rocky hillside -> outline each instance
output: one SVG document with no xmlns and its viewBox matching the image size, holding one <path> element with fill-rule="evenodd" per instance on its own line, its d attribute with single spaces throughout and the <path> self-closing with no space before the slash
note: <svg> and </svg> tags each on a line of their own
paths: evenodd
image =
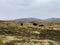
<svg viewBox="0 0 60 45">
<path fill-rule="evenodd" d="M 22 19 L 17 19 L 13 21 L 24 22 L 60 22 L 60 18 L 50 18 L 46 19 L 42 20 L 44 19 L 32 18 L 20 18 Z"/>
</svg>

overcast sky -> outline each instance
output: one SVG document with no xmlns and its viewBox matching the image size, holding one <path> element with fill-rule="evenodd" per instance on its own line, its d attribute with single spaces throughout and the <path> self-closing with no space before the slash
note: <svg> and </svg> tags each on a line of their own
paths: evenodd
<svg viewBox="0 0 60 45">
<path fill-rule="evenodd" d="M 43 19 L 55 17 L 58 18 L 60 18 L 60 0 L 0 0 L 0 20 L 4 20 L 7 19 L 5 20 L 12 19 L 24 18 L 28 18 L 31 17 Z"/>
</svg>

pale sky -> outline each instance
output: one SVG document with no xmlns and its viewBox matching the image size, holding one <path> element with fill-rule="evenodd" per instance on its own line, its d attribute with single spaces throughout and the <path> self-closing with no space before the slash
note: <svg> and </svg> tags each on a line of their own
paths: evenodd
<svg viewBox="0 0 60 45">
<path fill-rule="evenodd" d="M 12 19 L 25 18 L 30 18 L 30 17 L 43 19 L 55 17 L 53 18 L 60 18 L 60 0 L 0 0 L 0 20 L 8 20 Z"/>
</svg>

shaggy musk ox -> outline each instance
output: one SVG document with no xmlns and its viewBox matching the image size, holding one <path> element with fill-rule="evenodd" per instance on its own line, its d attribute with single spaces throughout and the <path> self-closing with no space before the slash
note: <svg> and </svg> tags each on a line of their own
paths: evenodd
<svg viewBox="0 0 60 45">
<path fill-rule="evenodd" d="M 37 23 L 33 23 L 34 27 L 35 26 L 39 25 Z"/>
<path fill-rule="evenodd" d="M 21 26 L 23 26 L 23 23 L 21 23 Z"/>
</svg>

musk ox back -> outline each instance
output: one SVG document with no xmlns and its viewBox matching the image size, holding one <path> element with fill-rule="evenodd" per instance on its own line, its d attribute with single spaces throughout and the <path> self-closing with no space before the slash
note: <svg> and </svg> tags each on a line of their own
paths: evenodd
<svg viewBox="0 0 60 45">
<path fill-rule="evenodd" d="M 42 24 L 40 25 L 38 26 L 40 27 L 45 26 Z"/>
</svg>

